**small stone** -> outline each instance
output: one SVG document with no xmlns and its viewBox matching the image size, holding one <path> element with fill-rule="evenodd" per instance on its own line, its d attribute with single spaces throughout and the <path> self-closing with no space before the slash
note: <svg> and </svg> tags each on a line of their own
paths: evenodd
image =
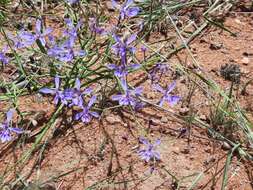
<svg viewBox="0 0 253 190">
<path fill-rule="evenodd" d="M 135 150 L 139 148 L 139 145 L 136 145 L 132 147 L 131 150 Z"/>
<path fill-rule="evenodd" d="M 163 123 L 167 123 L 168 122 L 168 118 L 164 116 L 162 116 L 161 121 Z"/>
<path fill-rule="evenodd" d="M 225 150 L 230 150 L 231 148 L 231 147 L 228 143 L 224 141 L 222 145 L 222 149 Z"/>
<path fill-rule="evenodd" d="M 207 119 L 206 115 L 202 114 L 203 115 L 200 115 L 199 119 L 200 117 L 200 120 L 206 121 Z"/>
<path fill-rule="evenodd" d="M 204 165 L 207 165 L 216 161 L 216 159 L 212 156 L 208 158 L 206 158 L 208 159 L 204 161 Z"/>
<path fill-rule="evenodd" d="M 242 24 L 242 23 L 239 19 L 235 19 L 235 22 L 238 24 Z"/>
<path fill-rule="evenodd" d="M 244 65 L 248 65 L 250 63 L 250 59 L 248 57 L 244 57 L 241 61 L 242 64 Z"/>
<path fill-rule="evenodd" d="M 185 148 L 180 152 L 184 154 L 189 154 L 190 153 L 190 149 L 189 148 Z"/>
<path fill-rule="evenodd" d="M 115 116 L 110 116 L 110 115 L 106 117 L 106 121 L 111 124 L 120 123 L 121 123 L 121 119 L 119 117 Z"/>
<path fill-rule="evenodd" d="M 185 84 L 187 82 L 186 79 L 187 78 L 182 78 L 182 80 L 181 78 L 179 82 L 183 84 Z"/>
<path fill-rule="evenodd" d="M 210 147 L 206 147 L 204 150 L 205 152 L 210 153 L 211 153 L 211 149 L 212 150 Z"/>
<path fill-rule="evenodd" d="M 181 108 L 180 107 L 179 114 L 183 116 L 184 116 L 188 114 L 189 112 L 189 108 L 185 107 Z"/>
<path fill-rule="evenodd" d="M 35 127 L 39 124 L 38 123 L 36 120 L 32 119 L 31 118 L 31 122 L 34 127 Z"/>
<path fill-rule="evenodd" d="M 251 72 L 249 70 L 245 68 L 241 68 L 241 73 L 243 74 L 247 74 Z"/>
<path fill-rule="evenodd" d="M 235 59 L 231 58 L 229 58 L 229 62 L 236 63 L 237 61 Z"/>
<path fill-rule="evenodd" d="M 200 43 L 207 43 L 208 42 L 205 38 L 201 38 L 203 39 L 200 39 Z"/>
<path fill-rule="evenodd" d="M 147 98 L 150 99 L 154 99 L 156 97 L 156 93 L 154 92 L 151 92 L 147 93 Z"/>
<path fill-rule="evenodd" d="M 223 49 L 222 48 L 221 53 L 225 54 L 229 54 L 229 51 L 227 49 Z"/>
<path fill-rule="evenodd" d="M 174 154 L 179 154 L 180 150 L 180 148 L 178 147 L 174 147 L 172 151 Z"/>
<path fill-rule="evenodd" d="M 209 48 L 212 50 L 217 50 L 221 49 L 223 45 L 220 43 L 211 43 Z"/>
<path fill-rule="evenodd" d="M 106 4 L 106 8 L 107 6 L 108 11 L 114 11 L 114 8 L 111 1 L 107 1 Z"/>
<path fill-rule="evenodd" d="M 241 50 L 241 47 L 240 46 L 236 46 L 235 45 L 234 50 Z"/>
</svg>

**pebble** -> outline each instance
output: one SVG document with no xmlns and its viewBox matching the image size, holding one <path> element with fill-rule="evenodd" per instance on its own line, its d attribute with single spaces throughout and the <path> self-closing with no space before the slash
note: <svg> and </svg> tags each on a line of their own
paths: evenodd
<svg viewBox="0 0 253 190">
<path fill-rule="evenodd" d="M 221 49 L 223 45 L 221 44 L 223 43 L 211 43 L 209 48 L 212 50 L 217 50 Z"/>
<path fill-rule="evenodd" d="M 211 153 L 211 149 L 212 151 L 211 147 L 207 147 L 203 150 L 206 151 L 204 152 Z"/>
<path fill-rule="evenodd" d="M 161 121 L 163 123 L 167 123 L 168 122 L 168 118 L 164 116 L 162 116 Z"/>
<path fill-rule="evenodd" d="M 207 119 L 206 115 L 202 114 L 203 115 L 200 115 L 199 119 L 200 117 L 200 120 L 206 121 Z"/>
<path fill-rule="evenodd" d="M 250 63 L 250 59 L 248 57 L 244 57 L 241 61 L 243 65 L 248 65 Z"/>
<path fill-rule="evenodd" d="M 207 165 L 216 161 L 216 159 L 215 158 L 211 156 L 211 157 L 204 161 L 204 165 Z"/>
<path fill-rule="evenodd" d="M 184 116 L 188 114 L 189 112 L 189 108 L 185 107 L 181 108 L 180 107 L 179 114 L 183 116 Z"/>
<path fill-rule="evenodd" d="M 121 123 L 121 119 L 119 117 L 115 116 L 107 116 L 106 119 L 107 122 L 111 124 L 120 123 Z"/>
<path fill-rule="evenodd" d="M 190 153 L 190 149 L 189 148 L 185 148 L 180 152 L 184 154 L 189 154 Z"/>
<path fill-rule="evenodd" d="M 225 150 L 230 150 L 231 148 L 231 147 L 228 143 L 224 141 L 222 145 L 222 149 Z"/>
<path fill-rule="evenodd" d="M 108 11 L 114 11 L 114 8 L 111 1 L 107 1 L 106 4 L 106 8 L 107 6 Z"/>
<path fill-rule="evenodd" d="M 235 19 L 235 22 L 238 24 L 242 24 L 242 23 L 239 19 Z"/>
<path fill-rule="evenodd" d="M 154 99 L 156 97 L 156 93 L 154 92 L 151 92 L 147 93 L 147 98 L 150 99 Z"/>
</svg>

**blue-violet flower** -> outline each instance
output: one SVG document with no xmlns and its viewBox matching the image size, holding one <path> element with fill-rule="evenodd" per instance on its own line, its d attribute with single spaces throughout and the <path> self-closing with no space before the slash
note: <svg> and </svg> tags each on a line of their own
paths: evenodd
<svg viewBox="0 0 253 190">
<path fill-rule="evenodd" d="M 12 119 L 14 110 L 12 109 L 11 109 L 7 112 L 6 117 L 6 121 L 2 123 L 0 123 L 0 138 L 2 142 L 2 143 L 10 141 L 12 139 L 11 137 L 11 133 L 13 132 L 17 134 L 19 134 L 23 133 L 23 130 L 19 128 L 15 128 L 11 127 L 12 125 Z"/>
</svg>

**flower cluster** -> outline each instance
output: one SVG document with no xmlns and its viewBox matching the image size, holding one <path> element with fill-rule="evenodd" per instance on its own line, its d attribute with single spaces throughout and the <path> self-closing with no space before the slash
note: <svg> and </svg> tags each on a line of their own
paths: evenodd
<svg viewBox="0 0 253 190">
<path fill-rule="evenodd" d="M 125 1 L 122 5 L 120 5 L 114 0 L 112 0 L 112 4 L 115 9 L 118 9 L 120 13 L 119 17 L 119 21 L 123 20 L 127 18 L 133 17 L 137 15 L 139 13 L 140 9 L 139 7 L 132 7 L 131 5 L 133 4 L 133 0 L 129 0 Z"/>
<path fill-rule="evenodd" d="M 165 101 L 167 101 L 169 105 L 174 106 L 180 99 L 180 97 L 176 95 L 171 95 L 170 93 L 172 92 L 176 85 L 176 84 L 175 80 L 173 83 L 168 86 L 166 90 L 164 90 L 159 84 L 155 84 L 154 86 L 154 90 L 155 89 L 161 93 L 162 93 L 163 96 L 162 97 L 160 101 L 159 106 L 161 106 L 162 107 Z"/>
<path fill-rule="evenodd" d="M 0 63 L 1 61 L 4 65 L 8 64 L 9 60 L 6 56 L 7 48 L 8 47 L 4 47 L 2 51 L 0 51 Z"/>
<path fill-rule="evenodd" d="M 82 57 L 86 55 L 86 52 L 83 50 L 77 50 L 74 48 L 75 42 L 78 36 L 78 30 L 79 30 L 81 26 L 81 22 L 78 22 L 78 23 L 75 27 L 71 19 L 65 19 L 65 22 L 67 26 L 66 30 L 63 33 L 64 38 L 66 39 L 65 41 L 60 43 L 56 43 L 54 38 L 52 36 L 50 39 L 52 45 L 53 43 L 53 45 L 48 51 L 48 55 L 57 59 L 63 62 L 68 62 L 72 61 L 75 57 Z"/>
<path fill-rule="evenodd" d="M 137 32 L 130 35 L 128 37 L 118 34 L 117 27 L 125 20 L 138 15 L 141 9 L 134 5 L 134 0 L 127 0 L 121 5 L 114 0 L 112 0 L 113 8 L 119 10 L 118 25 L 111 28 L 116 28 L 114 32 L 109 32 L 100 26 L 97 18 L 89 18 L 89 30 L 94 35 L 106 35 L 111 37 L 114 42 L 111 47 L 112 53 L 116 58 L 115 63 L 107 64 L 107 69 L 111 70 L 119 84 L 121 90 L 120 93 L 112 95 L 111 99 L 122 106 L 129 106 L 135 109 L 140 108 L 144 104 L 141 100 L 143 90 L 142 87 L 132 87 L 128 82 L 129 72 L 141 68 L 141 64 L 135 63 L 129 59 L 129 55 L 134 55 L 136 51 L 135 43 L 137 40 Z M 76 44 L 80 35 L 80 31 L 84 28 L 81 21 L 75 23 L 68 17 L 65 21 L 65 27 L 61 38 L 56 39 L 52 34 L 53 28 L 44 28 L 41 19 L 36 20 L 35 31 L 31 32 L 24 29 L 20 30 L 15 37 L 10 34 L 10 37 L 16 49 L 26 48 L 36 43 L 44 48 L 47 55 L 54 58 L 59 61 L 68 63 L 73 61 L 77 58 L 84 57 L 87 52 L 81 49 L 77 49 Z M 74 87 L 70 87 L 63 89 L 61 86 L 61 81 L 59 76 L 55 76 L 54 81 L 55 84 L 54 88 L 43 88 L 39 90 L 40 93 L 54 95 L 54 105 L 62 104 L 69 108 L 77 108 L 80 110 L 72 117 L 76 120 L 80 120 L 84 123 L 89 123 L 94 118 L 99 118 L 99 114 L 92 109 L 97 100 L 97 95 L 94 95 L 92 88 L 81 89 L 81 80 L 76 77 Z M 150 71 L 149 76 L 152 82 L 152 88 L 161 93 L 162 97 L 159 101 L 159 106 L 162 107 L 166 101 L 172 107 L 180 100 L 179 96 L 170 94 L 176 86 L 175 81 L 165 89 L 159 85 L 160 80 L 164 74 L 168 72 L 170 68 L 165 64 L 159 63 Z M 147 162 L 151 161 L 157 161 L 161 159 L 159 152 L 156 149 L 161 142 L 157 139 L 153 144 L 144 138 L 140 138 L 140 142 L 145 146 L 137 152 L 140 157 Z M 15 133 L 20 134 L 24 132 L 21 129 L 12 127 L 12 123 L 13 109 L 7 113 L 7 120 L 0 125 L 0 137 L 2 142 L 11 141 L 11 133 Z M 9 60 L 6 56 L 7 49 L 3 49 L 0 53 L 0 60 L 3 64 L 7 64 Z M 70 5 L 79 4 L 80 0 L 65 0 Z M 141 49 L 144 56 L 144 61 L 146 61 L 146 55 L 147 49 L 144 45 Z"/>
<path fill-rule="evenodd" d="M 38 91 L 44 94 L 50 94 L 55 96 L 54 99 L 54 103 L 57 104 L 61 103 L 69 107 L 77 106 L 83 110 L 82 112 L 78 113 L 75 115 L 75 119 L 77 120 L 81 119 L 84 123 L 88 123 L 91 121 L 92 117 L 99 117 L 98 113 L 90 111 L 90 110 L 92 106 L 95 102 L 96 100 L 96 96 L 92 96 L 87 106 L 84 105 L 83 96 L 86 95 L 91 95 L 93 89 L 89 88 L 88 88 L 83 91 L 81 89 L 81 83 L 79 79 L 77 78 L 75 82 L 75 87 L 73 88 L 68 88 L 64 90 L 60 90 L 60 80 L 58 76 L 56 76 L 55 79 L 55 88 L 52 89 L 48 88 L 43 88 Z"/>
<path fill-rule="evenodd" d="M 25 48 L 30 46 L 34 44 L 36 41 L 37 39 L 44 47 L 46 43 L 45 37 L 52 33 L 53 29 L 51 28 L 46 28 L 43 33 L 42 30 L 42 23 L 40 19 L 39 18 L 36 22 L 35 27 L 35 33 L 30 32 L 23 29 L 20 31 L 18 33 L 15 37 L 11 35 L 9 35 L 10 39 L 13 41 L 15 49 Z"/>
<path fill-rule="evenodd" d="M 23 133 L 23 130 L 19 128 L 16 128 L 12 127 L 12 119 L 14 111 L 15 110 L 11 109 L 7 112 L 6 117 L 6 121 L 5 121 L 2 123 L 0 123 L 0 138 L 3 144 L 5 142 L 11 141 L 12 137 L 11 134 L 14 133 L 19 134 Z"/>
<path fill-rule="evenodd" d="M 75 42 L 77 38 L 78 32 L 81 26 L 81 24 L 79 21 L 75 27 L 71 19 L 65 19 L 66 26 L 67 26 L 63 33 L 64 41 L 60 40 L 58 40 L 59 43 L 56 42 L 55 38 L 52 34 L 53 30 L 52 28 L 46 28 L 43 32 L 42 29 L 42 23 L 40 19 L 39 18 L 36 22 L 35 27 L 35 31 L 34 33 L 27 31 L 23 29 L 18 32 L 16 36 L 14 36 L 10 34 L 9 36 L 10 38 L 13 42 L 16 49 L 26 48 L 32 46 L 35 42 L 39 42 L 42 47 L 46 49 L 47 49 L 47 54 L 50 56 L 63 62 L 68 62 L 72 61 L 75 57 L 82 57 L 86 55 L 86 52 L 83 50 L 76 50 L 75 46 Z M 0 54 L 0 59 L 1 61 L 6 63 L 6 60 L 3 61 L 3 53 Z M 49 42 L 47 44 L 46 37 L 48 37 Z"/>
<path fill-rule="evenodd" d="M 160 82 L 161 78 L 169 72 L 170 68 L 168 64 L 164 63 L 158 63 L 150 70 L 149 74 L 149 78 L 150 78 L 152 84 L 155 83 L 156 83 Z M 146 51 L 145 49 L 144 53 Z"/>
<path fill-rule="evenodd" d="M 121 85 L 123 89 L 123 93 L 118 95 L 113 95 L 111 100 L 118 101 L 120 105 L 125 106 L 131 106 L 135 108 L 139 106 L 139 102 L 137 101 L 136 97 L 141 96 L 142 92 L 142 88 L 140 87 L 133 89 L 132 90 L 128 88 L 126 81 L 127 80 L 121 79 Z"/>
<path fill-rule="evenodd" d="M 92 33 L 100 35 L 106 35 L 107 33 L 105 29 L 101 27 L 99 27 L 97 22 L 96 18 L 90 18 L 89 21 L 89 28 Z"/>
<path fill-rule="evenodd" d="M 144 148 L 139 150 L 138 153 L 140 155 L 141 159 L 146 160 L 144 161 L 149 162 L 150 160 L 159 161 L 161 159 L 160 154 L 156 149 L 159 144 L 160 146 L 161 141 L 159 139 L 154 142 L 154 144 L 152 144 L 146 139 L 142 137 L 139 139 L 140 141 L 144 146 Z"/>
</svg>

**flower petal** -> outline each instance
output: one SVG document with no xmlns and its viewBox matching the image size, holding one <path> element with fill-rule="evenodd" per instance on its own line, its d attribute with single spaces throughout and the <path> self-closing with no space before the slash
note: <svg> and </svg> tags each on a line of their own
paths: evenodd
<svg viewBox="0 0 253 190">
<path fill-rule="evenodd" d="M 110 98 L 115 101 L 120 101 L 118 100 L 122 99 L 122 95 L 114 95 Z"/>
<path fill-rule="evenodd" d="M 114 0 L 112 0 L 111 3 L 112 3 L 112 7 L 115 9 L 119 9 L 120 7 L 120 5 Z"/>
<path fill-rule="evenodd" d="M 92 93 L 93 89 L 90 87 L 89 87 L 85 89 L 82 94 L 87 94 L 88 95 Z"/>
<path fill-rule="evenodd" d="M 10 131 L 5 130 L 0 132 L 0 136 L 2 143 L 3 143 L 7 142 L 11 140 L 11 136 L 9 132 Z"/>
<path fill-rule="evenodd" d="M 14 109 L 10 109 L 6 114 L 8 124 L 12 119 L 13 115 L 14 112 Z"/>
<path fill-rule="evenodd" d="M 111 70 L 114 70 L 118 68 L 118 66 L 114 64 L 108 64 L 105 66 Z"/>
<path fill-rule="evenodd" d="M 142 144 L 149 146 L 150 144 L 148 140 L 143 137 L 140 137 L 139 140 Z"/>
<path fill-rule="evenodd" d="M 132 17 L 137 16 L 140 11 L 140 8 L 138 7 L 130 7 L 132 8 L 128 8 L 126 12 L 126 14 L 128 17 Z"/>
<path fill-rule="evenodd" d="M 167 95 L 167 100 L 170 105 L 173 106 L 178 103 L 178 102 L 181 98 L 179 96 L 169 95 L 168 97 Z"/>
<path fill-rule="evenodd" d="M 167 94 L 168 94 L 174 89 L 176 85 L 176 81 L 173 81 L 169 86 L 167 89 Z"/>
<path fill-rule="evenodd" d="M 128 45 L 132 43 L 132 42 L 136 40 L 137 34 L 134 34 L 132 35 L 127 39 L 126 44 Z"/>
<path fill-rule="evenodd" d="M 80 78 L 76 78 L 75 84 L 75 88 L 78 90 L 80 90 L 81 87 L 81 83 L 79 79 Z"/>
<path fill-rule="evenodd" d="M 95 103 L 97 96 L 93 95 L 95 96 L 92 96 L 89 102 L 87 108 L 88 106 L 88 109 Z"/>
<path fill-rule="evenodd" d="M 55 90 L 54 90 L 47 88 L 43 88 L 39 90 L 40 93 L 49 94 L 55 94 Z"/>
<path fill-rule="evenodd" d="M 121 79 L 121 85 L 124 91 L 127 91 L 128 87 L 127 88 L 127 83 L 125 79 Z"/>
<path fill-rule="evenodd" d="M 75 120 L 79 120 L 81 118 L 82 114 L 82 112 L 75 114 L 74 118 Z"/>
<path fill-rule="evenodd" d="M 49 27 L 48 29 L 47 27 L 43 33 L 43 37 L 44 36 L 48 35 L 53 32 L 53 29 Z"/>
<path fill-rule="evenodd" d="M 96 112 L 90 111 L 90 114 L 94 117 L 98 118 L 99 116 L 100 115 Z"/>
<path fill-rule="evenodd" d="M 38 19 L 36 21 L 35 31 L 36 29 L 36 34 L 41 34 L 41 21 L 42 20 Z"/>
<path fill-rule="evenodd" d="M 159 84 L 155 84 L 151 86 L 153 87 L 152 88 L 164 94 L 165 92 L 165 91 Z"/>
<path fill-rule="evenodd" d="M 23 133 L 23 130 L 19 128 L 15 128 L 9 127 L 8 129 L 11 131 L 16 133 L 19 134 Z"/>
<path fill-rule="evenodd" d="M 58 89 L 59 89 L 60 84 L 60 80 L 58 76 L 56 76 L 55 79 L 55 88 Z"/>
</svg>

